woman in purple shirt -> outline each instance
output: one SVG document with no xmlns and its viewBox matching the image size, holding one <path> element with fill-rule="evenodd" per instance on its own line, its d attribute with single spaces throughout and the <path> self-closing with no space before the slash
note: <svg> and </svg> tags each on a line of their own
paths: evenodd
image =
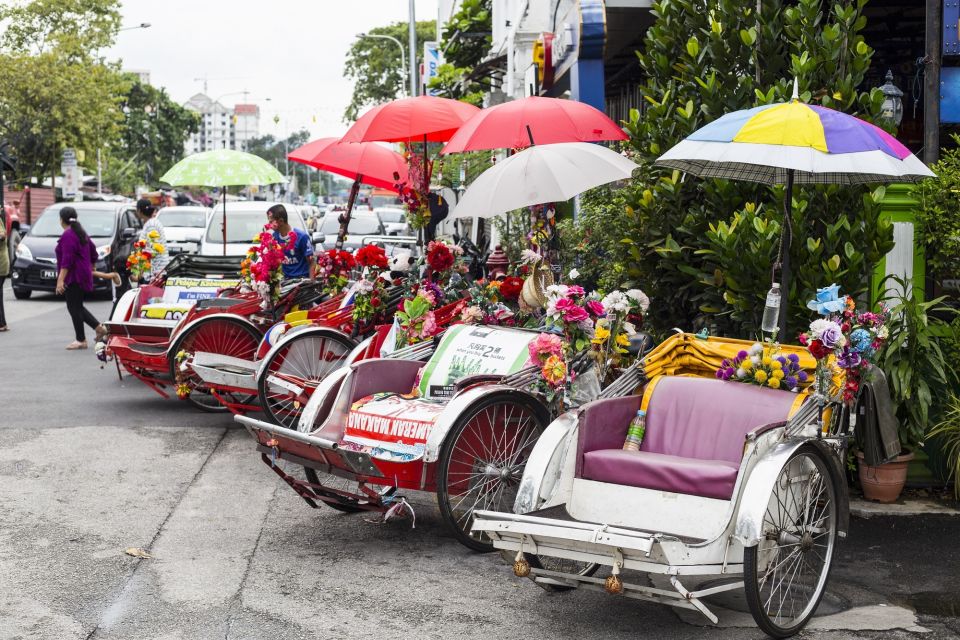
<svg viewBox="0 0 960 640">
<path fill-rule="evenodd" d="M 93 290 L 93 277 L 118 280 L 118 275 L 98 272 L 93 269 L 97 256 L 96 247 L 83 228 L 77 220 L 77 213 L 74 207 L 66 206 L 59 211 L 61 225 L 64 230 L 56 246 L 57 269 L 59 273 L 55 293 L 65 296 L 68 311 L 72 320 L 75 332 L 75 340 L 65 348 L 69 350 L 86 349 L 87 345 L 84 330 L 84 323 L 95 329 L 98 337 L 105 332 L 104 328 L 83 305 L 84 294 Z"/>
</svg>

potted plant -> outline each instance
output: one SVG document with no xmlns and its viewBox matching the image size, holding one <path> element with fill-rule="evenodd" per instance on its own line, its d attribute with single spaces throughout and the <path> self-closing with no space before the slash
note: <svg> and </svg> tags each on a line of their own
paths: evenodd
<svg viewBox="0 0 960 640">
<path fill-rule="evenodd" d="M 902 454 L 889 464 L 875 466 L 860 463 L 860 480 L 867 498 L 890 502 L 898 498 L 906 479 L 907 465 L 913 456 L 913 451 L 924 441 L 935 400 L 934 394 L 950 385 L 956 377 L 953 367 L 949 365 L 941 347 L 939 337 L 947 323 L 942 319 L 956 312 L 943 305 L 943 296 L 926 302 L 919 299 L 904 280 L 895 276 L 887 276 L 897 285 L 892 291 L 888 289 L 885 301 L 889 304 L 888 339 L 879 351 L 877 361 L 887 377 L 899 425 Z"/>
<path fill-rule="evenodd" d="M 946 458 L 948 479 L 952 476 L 954 483 L 954 496 L 960 500 L 960 396 L 952 392 L 946 404 L 946 409 L 941 420 L 927 435 L 926 440 L 938 439 Z"/>
</svg>

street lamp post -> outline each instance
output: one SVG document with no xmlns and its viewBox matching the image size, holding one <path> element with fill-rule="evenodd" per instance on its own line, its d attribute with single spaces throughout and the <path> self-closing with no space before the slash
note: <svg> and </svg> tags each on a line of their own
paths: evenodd
<svg viewBox="0 0 960 640">
<path fill-rule="evenodd" d="M 363 32 L 357 35 L 358 38 L 369 38 L 390 40 L 399 47 L 401 55 L 401 68 L 404 72 L 406 69 L 406 59 L 404 46 L 398 39 L 388 35 L 372 34 Z M 411 87 L 414 92 L 407 95 L 415 95 L 415 87 L 412 74 L 411 76 Z"/>
</svg>

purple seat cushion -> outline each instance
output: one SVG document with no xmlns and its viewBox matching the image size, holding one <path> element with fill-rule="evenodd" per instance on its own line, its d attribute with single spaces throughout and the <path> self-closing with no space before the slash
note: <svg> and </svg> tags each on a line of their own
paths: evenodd
<svg viewBox="0 0 960 640">
<path fill-rule="evenodd" d="M 723 461 L 694 459 L 642 451 L 634 452 L 617 449 L 605 449 L 584 453 L 582 477 L 591 480 L 726 500 L 731 498 L 740 465 Z"/>
</svg>

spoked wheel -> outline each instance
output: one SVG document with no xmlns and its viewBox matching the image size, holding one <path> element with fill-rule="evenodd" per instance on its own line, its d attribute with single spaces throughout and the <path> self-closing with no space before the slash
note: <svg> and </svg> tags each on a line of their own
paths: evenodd
<svg viewBox="0 0 960 640">
<path fill-rule="evenodd" d="M 283 385 L 288 384 L 305 389 L 312 389 L 331 372 L 342 366 L 353 347 L 352 343 L 344 337 L 332 333 L 326 334 L 306 333 L 291 338 L 280 346 L 269 358 L 264 367 L 263 373 L 258 381 L 260 403 L 268 417 L 276 424 L 289 428 L 295 428 L 305 405 L 305 399 L 297 397 L 296 392 Z"/>
<path fill-rule="evenodd" d="M 437 497 L 442 516 L 452 528 L 457 540 L 471 549 L 482 552 L 493 551 L 493 545 L 487 537 L 470 533 L 474 510 L 511 511 L 529 454 L 548 423 L 548 414 L 545 408 L 528 396 L 496 396 L 482 400 L 462 415 L 448 433 L 439 455 L 437 479 Z"/>
<path fill-rule="evenodd" d="M 352 493 L 360 493 L 359 484 L 355 481 L 345 479 L 338 476 L 317 471 L 308 467 L 303 467 L 307 481 L 313 484 L 321 485 L 329 488 Z M 326 493 L 319 489 L 312 488 L 313 492 L 336 498 L 336 502 L 324 502 L 326 506 L 344 513 L 355 513 L 367 510 L 360 506 L 370 502 L 341 496 L 333 492 Z M 387 487 L 380 493 L 381 497 L 386 497 L 395 491 L 395 487 Z"/>
<path fill-rule="evenodd" d="M 838 481 L 823 453 L 811 444 L 797 450 L 781 470 L 769 500 L 763 522 L 764 538 L 755 546 L 744 549 L 744 578 L 746 597 L 752 614 L 759 628 L 772 637 L 785 638 L 798 633 L 813 615 L 824 593 L 832 563 L 836 541 L 838 510 Z"/>
<path fill-rule="evenodd" d="M 201 351 L 220 354 L 248 360 L 254 359 L 261 337 L 254 327 L 241 319 L 225 318 L 220 317 L 201 322 L 188 329 L 176 341 L 176 348 L 172 350 L 171 367 L 171 375 L 176 381 L 179 365 L 175 355 L 182 351 L 193 354 Z M 210 412 L 228 411 L 210 392 L 202 380 L 193 372 L 189 370 L 180 374 L 180 380 L 190 387 L 189 401 L 199 409 Z M 254 396 L 236 396 L 232 399 L 245 404 L 251 401 Z"/>
<path fill-rule="evenodd" d="M 524 557 L 532 568 L 542 569 L 583 576 L 593 576 L 600 566 L 596 563 L 591 563 L 561 558 L 524 553 Z M 575 587 L 538 583 L 537 584 L 547 591 L 560 592 L 571 590 Z"/>
</svg>

